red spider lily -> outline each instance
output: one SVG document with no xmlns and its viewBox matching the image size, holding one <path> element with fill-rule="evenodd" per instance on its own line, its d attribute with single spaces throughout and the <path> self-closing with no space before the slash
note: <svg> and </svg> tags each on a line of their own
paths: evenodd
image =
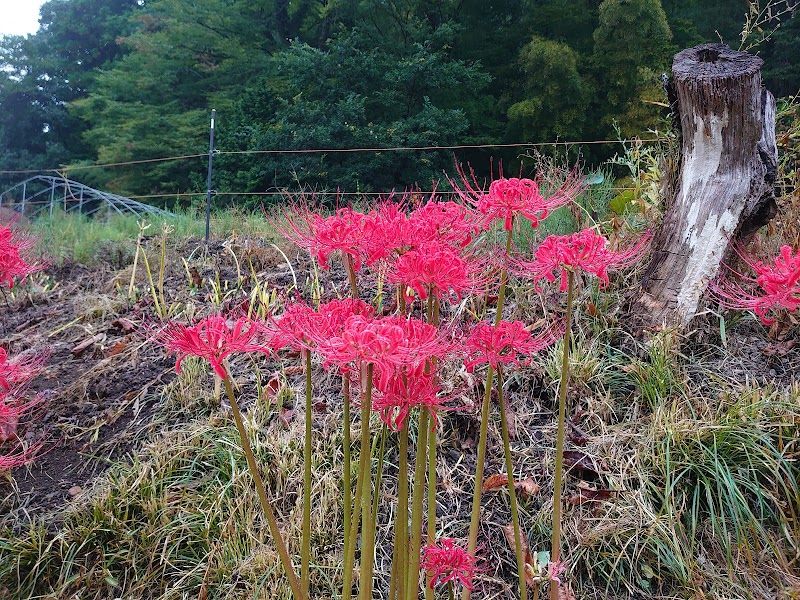
<svg viewBox="0 0 800 600">
<path fill-rule="evenodd" d="M 483 275 L 486 265 L 473 257 L 465 258 L 456 250 L 448 244 L 435 240 L 422 243 L 417 249 L 411 250 L 402 255 L 390 266 L 387 278 L 389 283 L 406 285 L 415 291 L 423 301 L 432 293 L 439 301 L 453 295 L 460 300 L 463 294 L 471 293 L 481 286 L 487 284 L 487 278 Z"/>
<path fill-rule="evenodd" d="M 276 219 L 273 223 L 280 233 L 301 247 L 309 250 L 317 259 L 323 269 L 328 269 L 330 255 L 337 251 L 350 256 L 355 271 L 359 271 L 366 252 L 364 231 L 365 215 L 350 208 L 341 208 L 329 217 L 324 217 L 313 211 L 307 205 L 299 204 L 283 214 L 285 223 Z"/>
<path fill-rule="evenodd" d="M 551 211 L 572 201 L 585 187 L 584 181 L 574 172 L 569 175 L 561 186 L 546 198 L 540 192 L 541 175 L 534 180 L 523 178 L 503 178 L 501 169 L 500 177 L 490 183 L 488 193 L 483 193 L 473 173 L 468 176 L 460 169 L 463 191 L 454 181 L 450 182 L 462 198 L 476 206 L 477 210 L 490 220 L 503 219 L 505 230 L 511 231 L 515 217 L 520 216 L 529 219 L 533 227 L 537 227 L 540 221 L 546 218 Z"/>
<path fill-rule="evenodd" d="M 12 469 L 30 463 L 44 453 L 44 441 L 40 440 L 25 448 L 21 442 L 16 445 L 8 451 L 4 453 L 0 453 L 0 472 L 10 471 Z"/>
<path fill-rule="evenodd" d="M 311 350 L 317 350 L 315 342 L 324 342 L 332 336 L 340 334 L 348 318 L 355 315 L 359 315 L 370 318 L 374 315 L 374 307 L 359 299 L 336 299 L 319 306 L 319 310 L 315 310 L 303 302 L 298 302 L 288 305 L 281 316 L 273 320 L 269 333 L 269 345 L 276 350 L 281 348 L 290 347 L 297 351 L 306 349 Z"/>
<path fill-rule="evenodd" d="M 410 215 L 410 222 L 417 238 L 423 240 L 438 240 L 459 247 L 464 247 L 470 243 L 474 235 L 484 229 L 486 225 L 486 219 L 479 213 L 465 205 L 450 201 L 436 201 L 432 200 L 417 209 Z"/>
<path fill-rule="evenodd" d="M 511 268 L 520 275 L 531 277 L 536 281 L 544 279 L 555 283 L 557 273 L 561 278 L 560 290 L 567 291 L 567 271 L 583 271 L 596 275 L 605 286 L 609 283 L 608 270 L 616 270 L 630 266 L 638 261 L 649 248 L 649 233 L 642 236 L 635 243 L 620 251 L 613 251 L 607 248 L 607 240 L 589 228 L 568 236 L 549 236 L 536 248 L 535 261 L 515 260 Z"/>
<path fill-rule="evenodd" d="M 228 376 L 223 363 L 226 357 L 235 353 L 250 352 L 268 353 L 270 349 L 264 342 L 265 326 L 261 323 L 242 316 L 230 324 L 227 318 L 221 315 L 211 315 L 191 326 L 174 323 L 170 323 L 154 335 L 155 339 L 169 351 L 177 353 L 176 372 L 180 373 L 181 362 L 188 355 L 197 356 L 208 361 L 217 375 L 224 379 Z"/>
<path fill-rule="evenodd" d="M 9 360 L 6 350 L 0 346 L 0 391 L 7 391 L 13 387 L 19 388 L 29 382 L 41 369 L 43 364 L 46 359 L 46 354 L 41 353 L 37 354 L 26 353 Z"/>
<path fill-rule="evenodd" d="M 27 276 L 44 268 L 44 264 L 32 262 L 28 255 L 35 243 L 32 238 L 13 230 L 7 226 L 0 225 L 0 286 L 4 285 L 13 289 L 15 279 L 23 279 Z"/>
<path fill-rule="evenodd" d="M 521 356 L 528 355 L 538 352 L 552 344 L 563 335 L 563 325 L 553 326 L 536 336 L 532 335 L 521 321 L 500 321 L 496 326 L 484 321 L 477 324 L 466 339 L 464 343 L 467 355 L 464 359 L 464 364 L 468 372 L 472 372 L 477 364 L 489 363 L 496 370 L 500 364 L 513 364 L 518 367 L 522 364 Z"/>
<path fill-rule="evenodd" d="M 431 426 L 435 427 L 437 411 L 442 408 L 442 400 L 438 395 L 440 389 L 437 376 L 434 372 L 426 372 L 426 365 L 421 363 L 415 367 L 385 372 L 381 371 L 375 383 L 375 391 L 371 408 L 379 414 L 382 420 L 392 431 L 398 431 L 405 428 L 408 415 L 412 409 L 419 407 L 429 409 L 433 419 Z"/>
<path fill-rule="evenodd" d="M 417 319 L 406 319 L 399 317 L 372 318 L 362 315 L 354 315 L 347 319 L 339 335 L 334 335 L 326 339 L 324 335 L 314 335 L 314 341 L 325 360 L 325 365 L 336 364 L 343 370 L 349 370 L 351 366 L 371 363 L 377 366 L 379 370 L 389 371 L 404 366 L 415 366 L 426 359 L 436 356 L 443 356 L 452 346 L 441 337 L 437 328 Z"/>
<path fill-rule="evenodd" d="M 367 255 L 367 264 L 371 265 L 380 260 L 385 260 L 395 255 L 399 255 L 414 247 L 418 242 L 411 222 L 405 211 L 408 197 L 404 196 L 397 203 L 387 199 L 365 216 L 363 237 Z"/>
<path fill-rule="evenodd" d="M 441 538 L 438 543 L 425 546 L 422 550 L 422 559 L 420 568 L 431 576 L 429 586 L 431 590 L 436 585 L 445 584 L 452 581 L 458 581 L 465 589 L 472 590 L 472 583 L 476 570 L 476 557 L 457 545 L 452 538 Z"/>
<path fill-rule="evenodd" d="M 711 291 L 726 308 L 752 310 L 765 325 L 771 325 L 775 320 L 767 318 L 767 313 L 782 307 L 794 312 L 800 305 L 800 251 L 794 254 L 790 246 L 785 245 L 780 248 L 780 254 L 772 259 L 772 263 L 765 263 L 749 257 L 743 250 L 737 249 L 738 253 L 757 275 L 757 279 L 741 276 L 749 285 L 744 287 L 723 276 L 710 286 Z M 753 293 L 757 285 L 762 293 Z M 727 267 L 730 272 L 736 272 Z"/>
</svg>

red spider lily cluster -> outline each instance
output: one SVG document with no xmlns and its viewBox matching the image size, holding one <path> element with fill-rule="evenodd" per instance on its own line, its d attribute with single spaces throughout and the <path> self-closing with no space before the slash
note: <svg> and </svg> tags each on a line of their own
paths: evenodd
<svg viewBox="0 0 800 600">
<path fill-rule="evenodd" d="M 0 286 L 12 288 L 16 280 L 24 280 L 27 276 L 44 268 L 43 264 L 35 261 L 31 256 L 31 251 L 35 244 L 35 240 L 28 236 L 7 226 L 0 225 Z"/>
<path fill-rule="evenodd" d="M 753 311 L 765 325 L 771 325 L 775 319 L 768 317 L 769 313 L 783 308 L 793 313 L 800 305 L 800 252 L 794 253 L 789 245 L 783 245 L 778 256 L 766 263 L 752 258 L 739 248 L 738 253 L 755 274 L 756 278 L 738 274 L 730 268 L 711 287 L 712 294 L 727 308 Z M 738 275 L 739 282 L 733 279 L 732 275 Z"/>
<path fill-rule="evenodd" d="M 475 556 L 456 544 L 453 538 L 444 538 L 439 540 L 439 544 L 431 544 L 423 548 L 423 557 L 421 563 L 421 569 L 430 575 L 430 588 L 450 582 L 457 582 L 470 591 L 476 570 L 476 560 Z"/>
<path fill-rule="evenodd" d="M 43 439 L 28 445 L 19 437 L 18 431 L 20 424 L 33 419 L 37 409 L 45 403 L 45 395 L 35 394 L 31 397 L 27 392 L 30 383 L 41 370 L 45 357 L 41 354 L 30 353 L 9 357 L 6 349 L 0 346 L 0 473 L 31 462 L 46 450 Z M 0 226 L 0 286 L 12 288 L 16 281 L 22 280 L 30 274 L 42 269 L 45 265 L 35 262 L 30 256 L 30 252 L 35 244 L 34 239 L 7 226 Z"/>
<path fill-rule="evenodd" d="M 492 370 L 523 366 L 565 334 L 565 324 L 556 318 L 535 333 L 526 322 L 505 320 L 500 299 L 494 319 L 464 324 L 463 298 L 488 296 L 500 275 L 498 298 L 503 298 L 508 275 L 505 265 L 511 265 L 513 275 L 552 282 L 567 272 L 592 274 L 608 285 L 608 271 L 632 265 L 646 250 L 647 236 L 621 250 L 611 250 L 606 239 L 589 228 L 570 236 L 548 237 L 530 257 L 512 256 L 511 232 L 517 219 L 526 218 L 535 227 L 554 209 L 571 201 L 584 185 L 574 173 L 552 194 L 545 196 L 540 189 L 541 179 L 501 178 L 492 182 L 486 192 L 461 172 L 461 188 L 455 189 L 462 202 L 441 201 L 434 195 L 420 202 L 413 194 L 386 198 L 367 213 L 344 207 L 325 217 L 303 202 L 294 203 L 272 222 L 292 241 L 310 253 L 323 269 L 330 269 L 332 257 L 340 257 L 355 297 L 359 280 L 387 284 L 385 294 L 397 298 L 391 310 L 382 311 L 382 299 L 374 306 L 356 297 L 330 300 L 315 307 L 301 300 L 292 301 L 264 321 L 215 314 L 190 325 L 170 323 L 153 337 L 177 356 L 176 369 L 187 354 L 204 358 L 221 379 L 230 377 L 225 361 L 233 354 L 254 352 L 282 357 L 284 349 L 302 353 L 309 366 L 314 355 L 325 370 L 342 373 L 346 412 L 349 416 L 351 381 L 361 404 L 361 449 L 370 448 L 370 409 L 383 423 L 383 437 L 397 432 L 401 448 L 407 448 L 411 419 L 418 417 L 415 479 L 412 503 L 403 491 L 395 514 L 411 515 L 412 532 L 405 523 L 403 535 L 417 546 L 396 551 L 412 589 L 417 571 L 427 573 L 430 587 L 455 582 L 470 591 L 475 570 L 473 533 L 466 551 L 447 538 L 421 549 L 420 473 L 435 473 L 437 423 L 462 393 L 447 393 L 446 373 L 462 367 L 471 373 L 479 366 L 487 365 L 486 412 L 488 416 Z M 508 252 L 499 253 L 484 234 L 494 221 L 503 221 Z M 350 540 L 356 541 L 359 523 L 368 523 L 372 515 L 352 518 L 352 533 L 345 532 L 345 571 L 355 551 Z M 357 489 L 372 494 L 370 458 L 360 457 Z M 372 506 L 369 497 L 360 504 L 352 503 L 353 515 Z M 350 421 L 346 419 L 344 435 L 349 457 Z M 405 474 L 407 455 L 402 452 L 397 471 Z M 309 368 L 307 374 L 307 407 L 312 406 Z M 362 546 L 362 562 L 372 555 L 369 547 Z M 342 597 L 351 598 L 346 576 Z M 375 543 L 373 535 L 360 538 L 363 544 Z M 312 428 L 307 413 L 307 440 Z M 435 514 L 429 514 L 428 523 L 435 523 Z"/>
<path fill-rule="evenodd" d="M 521 259 L 513 261 L 513 269 L 520 275 L 528 277 L 537 282 L 543 279 L 554 283 L 560 277 L 560 291 L 567 291 L 567 275 L 568 271 L 589 273 L 598 277 L 604 286 L 609 284 L 608 271 L 621 269 L 632 265 L 639 261 L 648 248 L 649 234 L 643 235 L 634 243 L 619 251 L 609 250 L 607 239 L 589 228 L 579 232 L 566 236 L 548 236 L 535 250 L 535 259 L 532 261 Z"/>
</svg>

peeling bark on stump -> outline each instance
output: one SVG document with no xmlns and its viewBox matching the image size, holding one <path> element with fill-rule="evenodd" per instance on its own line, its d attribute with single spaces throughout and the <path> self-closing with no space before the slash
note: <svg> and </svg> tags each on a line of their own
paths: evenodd
<svg viewBox="0 0 800 600">
<path fill-rule="evenodd" d="M 673 108 L 679 120 L 682 140 L 677 185 L 664 200 L 667 207 L 663 222 L 653 241 L 654 254 L 642 282 L 642 293 L 632 307 L 644 327 L 662 326 L 683 328 L 696 316 L 704 293 L 730 251 L 731 242 L 737 239 L 746 241 L 775 215 L 774 183 L 777 163 L 775 139 L 775 101 L 773 95 L 761 88 L 761 58 L 733 50 L 722 44 L 704 44 L 678 53 L 674 58 L 670 86 L 676 95 Z"/>
</svg>

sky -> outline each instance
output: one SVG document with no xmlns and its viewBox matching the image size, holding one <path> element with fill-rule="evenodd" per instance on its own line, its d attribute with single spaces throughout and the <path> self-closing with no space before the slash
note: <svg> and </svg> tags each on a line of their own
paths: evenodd
<svg viewBox="0 0 800 600">
<path fill-rule="evenodd" d="M 44 0 L 0 0 L 0 35 L 22 35 L 34 33 L 38 28 L 39 9 Z"/>
</svg>

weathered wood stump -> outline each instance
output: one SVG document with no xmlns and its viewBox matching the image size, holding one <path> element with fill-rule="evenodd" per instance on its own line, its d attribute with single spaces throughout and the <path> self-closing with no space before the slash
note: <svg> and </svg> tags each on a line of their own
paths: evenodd
<svg viewBox="0 0 800 600">
<path fill-rule="evenodd" d="M 653 240 L 654 253 L 642 282 L 642 295 L 634 302 L 633 313 L 647 326 L 685 327 L 697 315 L 704 292 L 731 251 L 731 242 L 748 239 L 774 216 L 776 209 L 774 193 L 777 159 L 775 136 L 775 98 L 762 88 L 760 70 L 763 61 L 756 56 L 732 50 L 724 44 L 704 44 L 681 52 L 674 57 L 668 90 L 672 107 L 680 124 L 681 146 L 677 183 L 665 193 L 665 217 Z"/>
</svg>

